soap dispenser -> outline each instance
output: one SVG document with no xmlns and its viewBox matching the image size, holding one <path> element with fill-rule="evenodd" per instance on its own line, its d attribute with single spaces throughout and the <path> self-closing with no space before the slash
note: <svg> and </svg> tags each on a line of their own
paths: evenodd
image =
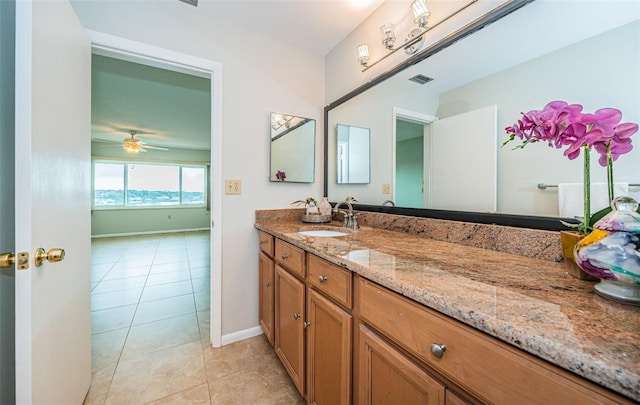
<svg viewBox="0 0 640 405">
<path fill-rule="evenodd" d="M 332 212 L 332 208 L 330 203 L 328 201 L 328 197 L 323 197 L 320 203 L 319 202 L 320 215 L 325 216 L 331 216 Z"/>
</svg>

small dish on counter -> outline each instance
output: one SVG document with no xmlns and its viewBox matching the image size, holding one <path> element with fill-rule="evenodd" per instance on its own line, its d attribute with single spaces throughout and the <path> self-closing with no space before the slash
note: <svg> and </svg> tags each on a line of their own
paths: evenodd
<svg viewBox="0 0 640 405">
<path fill-rule="evenodd" d="M 331 222 L 333 216 L 329 215 L 306 215 L 306 214 L 301 216 L 302 221 L 306 223 L 324 223 Z"/>
</svg>

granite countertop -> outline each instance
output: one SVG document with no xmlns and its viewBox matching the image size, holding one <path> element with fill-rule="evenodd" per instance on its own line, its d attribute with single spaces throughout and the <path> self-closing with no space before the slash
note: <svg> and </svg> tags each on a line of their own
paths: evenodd
<svg viewBox="0 0 640 405">
<path fill-rule="evenodd" d="M 304 224 L 299 221 L 257 221 L 255 227 L 352 271 L 418 302 L 545 360 L 630 398 L 640 402 L 640 308 L 611 301 L 600 297 L 593 292 L 593 283 L 574 278 L 567 274 L 562 263 L 531 258 L 415 236 L 399 232 L 365 226 L 342 237 L 310 237 L 296 233 L 303 229 L 334 229 L 340 225 L 337 221 L 327 225 Z"/>
</svg>

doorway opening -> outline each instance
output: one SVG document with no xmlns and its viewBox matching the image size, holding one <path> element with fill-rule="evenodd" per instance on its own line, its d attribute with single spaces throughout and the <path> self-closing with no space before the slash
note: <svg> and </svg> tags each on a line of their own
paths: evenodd
<svg viewBox="0 0 640 405">
<path fill-rule="evenodd" d="M 393 108 L 393 195 L 392 199 L 396 206 L 416 208 L 428 208 L 430 204 L 430 169 L 431 139 L 431 123 L 437 118 L 420 113 L 398 108 Z"/>
<path fill-rule="evenodd" d="M 193 233 L 189 232 L 178 234 L 184 240 L 178 243 L 187 249 L 187 265 L 194 263 L 197 267 L 189 267 L 189 271 L 207 266 L 210 270 L 209 285 L 210 297 L 209 301 L 210 313 L 208 321 L 209 325 L 210 343 L 218 348 L 221 344 L 221 236 L 220 229 L 213 226 L 214 222 L 220 223 L 222 218 L 221 207 L 222 196 L 213 190 L 220 190 L 222 181 L 221 128 L 221 65 L 212 61 L 97 32 L 89 31 L 93 54 L 112 58 L 208 79 L 210 84 L 208 115 L 210 119 L 210 144 L 206 191 L 208 196 L 207 207 L 210 209 L 206 229 Z M 168 262 L 172 261 L 170 250 L 158 257 L 162 251 L 159 246 L 170 242 L 159 242 L 155 257 L 167 263 L 156 262 L 158 265 L 165 264 L 165 269 L 169 267 Z M 197 248 L 201 252 L 196 256 L 189 257 L 188 248 L 191 243 L 193 253 Z M 208 249 L 208 257 L 203 257 L 202 250 L 204 244 Z M 132 209 L 126 211 L 133 215 L 144 210 Z M 150 139 L 147 143 L 155 146 L 160 140 Z M 168 214 L 167 220 L 178 219 Z M 194 279 L 207 279 L 204 277 L 194 277 Z M 194 282 L 190 279 L 192 292 Z M 186 210 L 177 209 L 177 214 Z M 150 269 L 147 279 L 152 275 Z M 180 182 L 185 181 L 181 176 Z M 200 280 L 200 284 L 207 281 Z"/>
</svg>

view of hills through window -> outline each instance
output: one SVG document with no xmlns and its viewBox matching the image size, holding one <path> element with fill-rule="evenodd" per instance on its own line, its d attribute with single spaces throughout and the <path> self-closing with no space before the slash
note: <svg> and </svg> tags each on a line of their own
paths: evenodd
<svg viewBox="0 0 640 405">
<path fill-rule="evenodd" d="M 121 206 L 139 207 L 150 206 L 205 205 L 206 166 L 189 166 L 158 164 L 112 163 L 95 162 L 94 167 L 94 206 L 98 207 Z"/>
</svg>

